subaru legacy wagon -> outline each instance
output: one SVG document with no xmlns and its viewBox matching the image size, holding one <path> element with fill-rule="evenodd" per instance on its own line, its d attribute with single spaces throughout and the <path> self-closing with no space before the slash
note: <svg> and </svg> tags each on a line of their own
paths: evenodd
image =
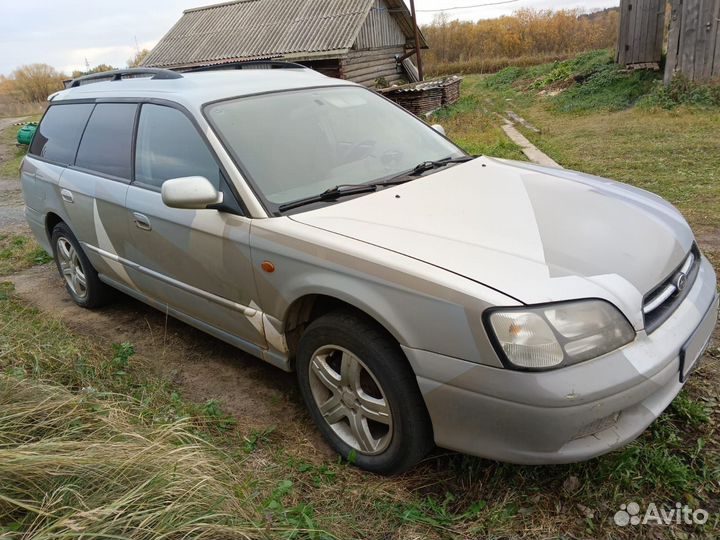
<svg viewBox="0 0 720 540">
<path fill-rule="evenodd" d="M 338 453 L 370 471 L 391 475 L 414 465 L 436 445 L 485 458 L 523 464 L 569 463 L 589 459 L 623 446 L 641 434 L 678 394 L 707 346 L 717 321 L 716 275 L 680 213 L 663 199 L 639 189 L 586 174 L 487 157 L 470 157 L 441 132 L 368 89 L 294 65 L 274 69 L 233 69 L 188 73 L 143 69 L 82 78 L 52 97 L 20 171 L 28 221 L 41 245 L 52 253 L 69 295 L 82 308 L 101 307 L 112 288 L 124 292 L 286 371 L 295 371 L 304 401 L 319 430 Z"/>
</svg>

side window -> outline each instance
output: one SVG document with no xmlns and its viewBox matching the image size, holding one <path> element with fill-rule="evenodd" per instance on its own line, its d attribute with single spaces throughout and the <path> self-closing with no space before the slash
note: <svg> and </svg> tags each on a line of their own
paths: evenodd
<svg viewBox="0 0 720 540">
<path fill-rule="evenodd" d="M 95 104 L 61 104 L 50 106 L 43 119 L 33 140 L 29 153 L 67 166 L 73 164 L 81 136 Z"/>
<path fill-rule="evenodd" d="M 137 108 L 137 104 L 119 103 L 106 103 L 97 105 L 90 118 L 81 141 L 76 160 L 76 166 L 125 179 L 131 179 L 132 173 L 132 140 L 133 130 Z"/>
<path fill-rule="evenodd" d="M 173 108 L 145 103 L 141 110 L 137 136 L 135 181 L 147 185 L 159 187 L 168 179 L 192 176 L 204 176 L 219 189 L 220 185 L 220 169 L 209 149 L 193 124 L 183 113 Z"/>
</svg>

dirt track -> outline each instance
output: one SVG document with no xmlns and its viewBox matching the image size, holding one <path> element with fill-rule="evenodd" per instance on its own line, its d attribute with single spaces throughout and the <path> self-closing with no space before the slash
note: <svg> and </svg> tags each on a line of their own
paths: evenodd
<svg viewBox="0 0 720 540">
<path fill-rule="evenodd" d="M 0 233 L 9 231 L 14 232 L 28 232 L 23 213 L 23 201 L 19 183 L 16 178 L 4 178 L 0 177 Z M 16 148 L 4 144 L 0 144 L 0 164 L 13 155 Z M 22 121 L 26 118 L 20 117 L 18 118 L 0 118 L 0 132 L 18 122 Z"/>
<path fill-rule="evenodd" d="M 95 337 L 105 343 L 131 342 L 136 350 L 136 358 L 169 377 L 180 386 L 184 397 L 201 403 L 213 398 L 221 403 L 224 411 L 236 417 L 240 426 L 246 430 L 277 427 L 283 438 L 291 437 L 301 444 L 310 444 L 320 453 L 330 455 L 330 451 L 320 439 L 305 414 L 299 393 L 296 388 L 294 375 L 285 373 L 158 311 L 119 293 L 116 300 L 106 308 L 94 311 L 79 308 L 70 300 L 52 262 L 9 277 L 20 296 L 51 316 L 60 319 L 82 335 Z"/>
</svg>

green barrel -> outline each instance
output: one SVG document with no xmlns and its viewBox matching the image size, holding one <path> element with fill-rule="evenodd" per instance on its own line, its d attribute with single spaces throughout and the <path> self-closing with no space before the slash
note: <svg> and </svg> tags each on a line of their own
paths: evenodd
<svg viewBox="0 0 720 540">
<path fill-rule="evenodd" d="M 30 145 L 37 129 L 37 123 L 30 123 L 21 127 L 18 133 L 17 138 L 17 143 L 24 145 Z"/>
</svg>

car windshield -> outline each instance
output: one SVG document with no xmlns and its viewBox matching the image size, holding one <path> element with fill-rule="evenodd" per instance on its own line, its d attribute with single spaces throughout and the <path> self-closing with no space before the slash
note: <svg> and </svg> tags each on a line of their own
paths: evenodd
<svg viewBox="0 0 720 540">
<path fill-rule="evenodd" d="M 464 156 L 463 152 L 431 128 L 408 113 L 372 92 L 358 86 L 307 89 L 240 98 L 212 104 L 205 108 L 208 119 L 265 203 L 275 210 L 283 204 L 319 194 L 336 186 L 368 183 L 398 175 L 413 169 L 420 163 Z"/>
</svg>

